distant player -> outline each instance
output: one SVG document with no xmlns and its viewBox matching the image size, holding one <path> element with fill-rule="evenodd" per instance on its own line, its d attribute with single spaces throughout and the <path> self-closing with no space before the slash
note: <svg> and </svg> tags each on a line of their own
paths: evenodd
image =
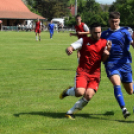
<svg viewBox="0 0 134 134">
<path fill-rule="evenodd" d="M 54 33 L 54 29 L 55 25 L 51 22 L 53 21 L 51 21 L 48 26 L 50 34 L 50 39 L 52 39 Z"/>
<path fill-rule="evenodd" d="M 91 37 L 80 38 L 79 40 L 71 44 L 71 46 L 66 49 L 67 54 L 70 55 L 74 52 L 73 51 L 80 49 L 81 53 L 80 60 L 79 64 L 77 68 L 76 82 L 76 86 L 75 90 L 73 89 L 67 89 L 63 91 L 62 92 L 59 97 L 62 99 L 67 96 L 74 96 L 78 97 L 83 96 L 80 100 L 78 100 L 72 108 L 66 113 L 66 117 L 71 118 L 69 119 L 74 119 L 74 115 L 78 110 L 82 110 L 88 103 L 98 90 L 100 81 L 101 63 L 102 59 L 104 61 L 108 58 L 103 57 L 104 53 L 107 57 L 109 55 L 109 51 L 111 46 L 111 42 L 101 38 L 101 28 L 100 24 L 96 23 L 95 23 L 90 26 L 91 33 Z"/>
<path fill-rule="evenodd" d="M 41 39 L 41 34 L 40 36 L 41 32 L 41 21 L 40 23 L 39 18 L 37 18 L 36 27 L 35 26 L 36 39 L 38 42 L 38 36 L 39 38 L 39 42 Z"/>
<path fill-rule="evenodd" d="M 131 67 L 132 59 L 131 55 L 129 51 L 130 47 L 130 43 L 134 48 L 134 44 L 133 40 L 134 38 L 132 29 L 131 29 L 128 27 L 121 27 L 119 26 L 120 22 L 120 13 L 118 12 L 111 12 L 109 15 L 109 20 L 110 28 L 107 30 L 103 32 L 101 37 L 108 40 L 111 40 L 112 44 L 111 51 L 110 49 L 110 54 L 108 60 L 104 63 L 107 74 L 107 75 L 109 79 L 113 85 L 114 90 L 114 94 L 117 101 L 118 102 L 123 114 L 124 118 L 127 118 L 130 114 L 126 107 L 125 106 L 124 98 L 121 89 L 121 83 L 122 83 L 127 93 L 131 95 L 132 94 L 134 93 L 134 86 L 132 76 L 132 69 Z"/>
<path fill-rule="evenodd" d="M 70 36 L 77 36 L 78 38 L 79 39 L 84 37 L 88 37 L 87 36 L 90 32 L 89 33 L 89 28 L 88 27 L 85 23 L 81 22 L 82 20 L 80 15 L 78 15 L 74 18 L 76 19 L 76 23 L 75 27 L 76 33 L 70 33 Z M 78 62 L 80 57 L 80 52 L 78 51 L 77 50 L 77 54 Z"/>
</svg>

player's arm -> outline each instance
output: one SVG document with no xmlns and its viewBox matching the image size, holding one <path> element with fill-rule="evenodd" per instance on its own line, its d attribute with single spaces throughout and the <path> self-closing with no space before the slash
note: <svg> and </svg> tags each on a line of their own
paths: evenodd
<svg viewBox="0 0 134 134">
<path fill-rule="evenodd" d="M 77 36 L 77 33 L 70 33 L 70 36 Z"/>
<path fill-rule="evenodd" d="M 133 47 L 134 49 L 134 33 L 133 31 L 132 37 L 133 41 L 132 39 L 131 44 Z"/>
<path fill-rule="evenodd" d="M 105 48 L 103 52 L 102 61 L 105 62 L 108 58 L 109 57 L 112 44 L 112 42 L 108 40 Z"/>
<path fill-rule="evenodd" d="M 80 38 L 80 39 L 73 43 L 67 48 L 66 47 L 66 52 L 69 56 L 70 55 L 74 52 L 72 51 L 79 50 L 80 50 L 83 44 L 83 38 Z"/>
<path fill-rule="evenodd" d="M 83 26 L 84 32 L 77 32 L 77 35 L 87 35 L 91 32 L 90 31 L 87 25 L 85 23 Z"/>
<path fill-rule="evenodd" d="M 133 47 L 134 49 L 134 38 L 133 41 L 132 40 L 131 44 Z"/>
<path fill-rule="evenodd" d="M 126 35 L 128 36 L 126 36 L 128 41 L 133 47 L 134 49 L 134 33 L 132 28 L 130 27 L 123 27 L 127 29 Z"/>
</svg>

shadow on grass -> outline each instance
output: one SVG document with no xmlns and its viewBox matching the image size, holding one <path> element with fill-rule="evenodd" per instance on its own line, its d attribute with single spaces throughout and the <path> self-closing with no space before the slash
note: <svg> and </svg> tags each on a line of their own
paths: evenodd
<svg viewBox="0 0 134 134">
<path fill-rule="evenodd" d="M 50 71 L 54 70 L 58 70 L 61 71 L 59 70 L 70 71 L 77 71 L 73 69 L 36 69 L 39 70 L 50 70 Z"/>
<path fill-rule="evenodd" d="M 108 118 L 104 118 L 107 116 L 107 117 L 112 116 L 114 116 L 114 112 L 112 111 L 108 111 L 103 114 L 76 114 L 76 117 L 90 118 L 91 119 L 103 120 L 116 121 L 126 123 L 134 123 L 134 121 L 128 121 L 124 119 L 125 120 L 116 120 Z M 15 117 L 19 117 L 21 115 L 28 115 L 26 114 L 33 115 L 37 115 L 50 117 L 55 118 L 60 118 L 58 119 L 62 118 L 66 118 L 65 115 L 65 113 L 61 113 L 51 112 L 26 112 L 28 113 L 23 112 L 23 113 L 14 114 Z"/>
</svg>

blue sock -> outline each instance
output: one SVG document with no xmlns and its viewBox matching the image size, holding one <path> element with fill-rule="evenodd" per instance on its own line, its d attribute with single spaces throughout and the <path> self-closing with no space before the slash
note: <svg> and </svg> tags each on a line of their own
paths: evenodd
<svg viewBox="0 0 134 134">
<path fill-rule="evenodd" d="M 134 93 L 134 83 L 133 85 L 133 95 Z"/>
<path fill-rule="evenodd" d="M 119 104 L 121 108 L 125 107 L 125 104 L 123 95 L 121 90 L 121 86 L 120 85 L 116 85 L 115 87 L 114 85 L 114 93 L 115 97 Z"/>
</svg>

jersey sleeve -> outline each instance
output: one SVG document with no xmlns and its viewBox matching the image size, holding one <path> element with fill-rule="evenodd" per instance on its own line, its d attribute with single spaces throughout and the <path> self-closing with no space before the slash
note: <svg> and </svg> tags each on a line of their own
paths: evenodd
<svg viewBox="0 0 134 134">
<path fill-rule="evenodd" d="M 73 50 L 77 50 L 81 49 L 81 48 L 83 44 L 83 38 L 80 38 L 80 39 L 70 45 L 75 49 Z"/>
<path fill-rule="evenodd" d="M 85 23 L 83 26 L 84 31 L 87 32 L 89 31 L 89 29 L 87 25 Z"/>
<path fill-rule="evenodd" d="M 129 44 L 132 42 L 133 42 L 132 36 L 131 35 L 129 31 L 126 31 L 126 37 Z"/>
<path fill-rule="evenodd" d="M 130 27 L 128 27 L 128 31 L 132 37 L 133 34 L 133 29 Z"/>
</svg>

